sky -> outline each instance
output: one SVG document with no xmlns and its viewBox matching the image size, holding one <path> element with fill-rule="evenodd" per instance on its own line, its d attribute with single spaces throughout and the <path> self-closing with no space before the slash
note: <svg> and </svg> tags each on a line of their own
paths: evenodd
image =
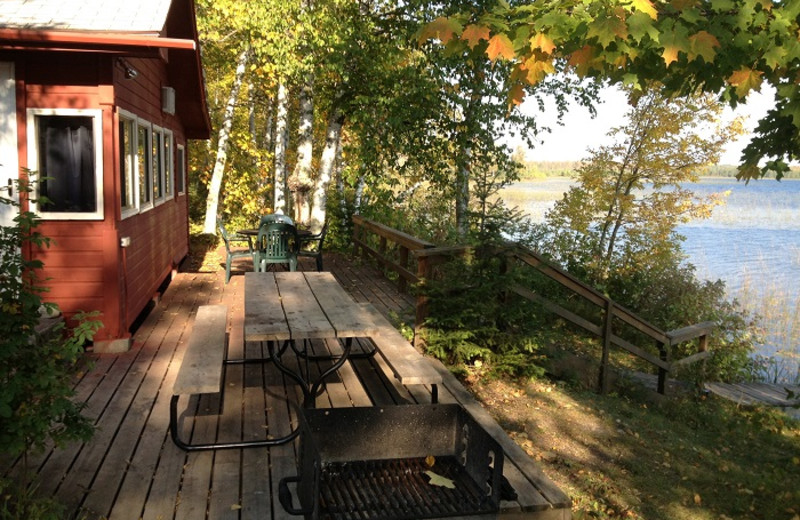
<svg viewBox="0 0 800 520">
<path fill-rule="evenodd" d="M 540 135 L 541 145 L 532 150 L 526 150 L 526 158 L 531 161 L 576 161 L 587 157 L 587 148 L 610 144 L 610 140 L 606 134 L 612 128 L 625 123 L 624 115 L 628 108 L 625 97 L 617 88 L 606 88 L 602 95 L 603 102 L 597 106 L 597 117 L 591 118 L 587 109 L 576 105 L 572 106 L 564 119 L 564 126 L 555 125 L 555 110 L 536 116 L 553 129 L 552 133 Z M 757 122 L 774 103 L 773 92 L 765 89 L 762 93 L 751 94 L 746 105 L 737 108 L 736 114 L 746 116 L 745 126 L 749 131 L 753 130 Z M 727 147 L 720 160 L 720 164 L 738 165 L 741 151 L 750 139 L 746 135 Z M 526 100 L 521 109 L 539 111 L 534 102 Z M 512 149 L 521 145 L 521 141 L 509 139 Z M 734 117 L 732 109 L 726 109 L 725 117 Z"/>
</svg>

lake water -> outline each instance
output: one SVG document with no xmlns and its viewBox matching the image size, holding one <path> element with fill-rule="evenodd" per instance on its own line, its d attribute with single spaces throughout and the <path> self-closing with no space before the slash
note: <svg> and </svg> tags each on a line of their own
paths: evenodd
<svg viewBox="0 0 800 520">
<path fill-rule="evenodd" d="M 680 226 L 677 231 L 686 237 L 683 247 L 690 262 L 696 266 L 698 276 L 704 279 L 725 281 L 730 295 L 736 297 L 748 308 L 766 317 L 767 339 L 760 352 L 767 355 L 782 353 L 782 359 L 795 356 L 788 370 L 796 373 L 800 351 L 800 245 L 800 180 L 758 180 L 747 184 L 730 179 L 707 178 L 687 186 L 700 196 L 730 191 L 726 204 L 715 209 L 711 218 Z M 510 205 L 517 205 L 529 214 L 534 221 L 541 222 L 545 213 L 572 184 L 568 179 L 549 179 L 542 181 L 517 183 L 512 186 L 513 197 L 506 198 Z"/>
</svg>

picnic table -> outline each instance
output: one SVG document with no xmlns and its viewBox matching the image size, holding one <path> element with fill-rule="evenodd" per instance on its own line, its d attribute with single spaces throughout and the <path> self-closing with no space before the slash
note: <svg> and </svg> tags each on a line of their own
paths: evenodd
<svg viewBox="0 0 800 520">
<path fill-rule="evenodd" d="M 303 407 L 314 408 L 316 397 L 327 378 L 339 370 L 350 358 L 374 356 L 379 351 L 395 377 L 403 384 L 430 384 L 432 402 L 438 402 L 438 387 L 442 377 L 424 358 L 371 304 L 355 302 L 330 272 L 247 272 L 245 276 L 244 342 L 266 342 L 269 354 L 266 358 L 228 358 L 225 345 L 225 333 L 227 309 L 223 306 L 203 306 L 198 311 L 184 362 L 180 369 L 171 402 L 170 430 L 174 443 L 186 451 L 232 448 L 275 446 L 291 441 L 298 435 L 298 429 L 280 438 L 226 443 L 190 444 L 179 439 L 177 406 L 180 395 L 222 392 L 222 373 L 225 365 L 249 363 L 272 363 L 298 385 L 303 395 Z M 315 354 L 308 349 L 310 340 L 336 341 L 341 347 L 340 352 Z M 318 375 L 312 374 L 307 362 L 325 360 L 332 363 Z M 369 338 L 372 347 L 352 353 L 352 345 L 355 338 Z M 287 354 L 291 355 L 288 362 L 283 361 Z"/>
<path fill-rule="evenodd" d="M 300 385 L 306 407 L 313 407 L 314 399 L 326 377 L 338 370 L 350 357 L 353 339 L 359 337 L 367 338 L 379 335 L 386 325 L 376 318 L 376 312 L 371 304 L 360 304 L 354 301 L 329 272 L 266 272 L 262 273 L 245 273 L 245 322 L 244 338 L 246 342 L 255 341 L 267 342 L 271 359 L 280 370 Z M 303 360 L 316 359 L 328 359 L 336 361 L 315 378 L 287 366 L 282 362 L 282 355 L 289 350 Z M 305 342 L 313 339 L 332 339 L 343 340 L 343 351 L 337 355 L 313 355 L 307 352 Z M 374 355 L 374 350 L 364 354 Z"/>
</svg>

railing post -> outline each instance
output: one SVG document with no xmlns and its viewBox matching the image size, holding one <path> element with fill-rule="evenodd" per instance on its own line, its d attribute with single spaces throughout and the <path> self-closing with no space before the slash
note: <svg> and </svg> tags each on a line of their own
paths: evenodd
<svg viewBox="0 0 800 520">
<path fill-rule="evenodd" d="M 609 374 L 610 370 L 609 363 L 609 355 L 611 343 L 613 318 L 614 316 L 614 303 L 608 298 L 605 303 L 605 316 L 603 332 L 603 342 L 599 382 L 600 388 L 600 393 L 604 395 L 608 393 L 609 389 Z"/>
<path fill-rule="evenodd" d="M 701 360 L 700 377 L 698 381 L 698 389 L 702 390 L 704 386 L 706 371 L 707 362 L 705 358 Z M 708 334 L 704 334 L 699 337 L 698 342 L 698 352 L 706 352 L 708 347 Z"/>
<path fill-rule="evenodd" d="M 660 366 L 658 372 L 657 390 L 659 394 L 666 395 L 666 387 L 668 371 Z M 657 341 L 657 346 L 659 350 L 659 357 L 662 361 L 669 362 L 671 346 Z"/>
<path fill-rule="evenodd" d="M 403 269 L 407 269 L 408 267 L 409 249 L 404 246 L 400 246 L 398 251 L 399 255 L 399 264 Z M 399 288 L 401 292 L 407 292 L 407 282 L 404 277 L 400 276 L 398 282 Z"/>
<path fill-rule="evenodd" d="M 424 349 L 424 342 L 423 325 L 428 313 L 428 298 L 425 292 L 424 286 L 429 279 L 431 272 L 430 261 L 427 255 L 417 257 L 417 277 L 423 287 L 418 287 L 416 299 L 415 312 L 414 338 L 413 343 L 415 347 Z"/>
</svg>

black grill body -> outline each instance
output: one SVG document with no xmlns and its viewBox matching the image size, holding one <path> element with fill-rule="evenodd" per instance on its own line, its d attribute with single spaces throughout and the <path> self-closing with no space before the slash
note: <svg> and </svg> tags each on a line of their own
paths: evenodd
<svg viewBox="0 0 800 520">
<path fill-rule="evenodd" d="M 398 520 L 495 513 L 499 510 L 503 463 L 503 453 L 498 443 L 459 405 L 450 404 L 328 409 L 305 409 L 300 415 L 299 476 L 283 479 L 280 484 L 280 498 L 285 510 L 311 520 L 329 519 Z M 454 484 L 454 488 L 434 484 L 436 477 L 443 477 Z M 294 506 L 290 485 L 295 485 L 299 507 Z"/>
</svg>

